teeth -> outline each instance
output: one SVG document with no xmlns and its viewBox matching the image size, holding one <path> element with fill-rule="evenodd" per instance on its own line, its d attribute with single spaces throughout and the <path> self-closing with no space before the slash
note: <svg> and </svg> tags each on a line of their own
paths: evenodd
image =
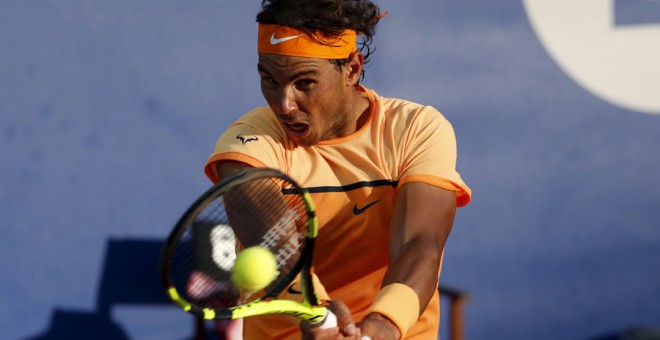
<svg viewBox="0 0 660 340">
<path fill-rule="evenodd" d="M 297 131 L 303 131 L 306 127 L 306 125 L 305 124 L 297 123 L 289 123 L 291 124 L 287 124 L 290 128 L 291 129 Z"/>
</svg>

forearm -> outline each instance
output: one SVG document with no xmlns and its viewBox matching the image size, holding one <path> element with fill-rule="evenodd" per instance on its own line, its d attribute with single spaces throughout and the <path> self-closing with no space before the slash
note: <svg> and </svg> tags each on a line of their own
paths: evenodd
<svg viewBox="0 0 660 340">
<path fill-rule="evenodd" d="M 426 308 L 436 290 L 443 249 L 452 227 L 455 210 L 455 196 L 452 192 L 421 183 L 410 183 L 402 187 L 398 194 L 390 229 L 389 251 L 390 262 L 381 285 L 381 289 L 375 299 L 367 318 L 386 317 L 398 330 L 399 336 L 403 336 L 408 328 L 412 327 Z"/>
<path fill-rule="evenodd" d="M 384 287 L 394 283 L 400 283 L 409 287 L 416 293 L 419 303 L 419 312 L 420 314 L 425 310 L 437 287 L 439 273 L 441 261 L 442 251 L 444 244 L 440 244 L 434 240 L 419 237 L 404 243 L 396 257 L 392 259 L 384 278 L 381 286 Z"/>
</svg>

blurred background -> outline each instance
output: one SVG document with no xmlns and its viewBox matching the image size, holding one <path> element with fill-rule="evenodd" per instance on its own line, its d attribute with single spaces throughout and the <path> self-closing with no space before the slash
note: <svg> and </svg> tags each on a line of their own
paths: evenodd
<svg viewBox="0 0 660 340">
<path fill-rule="evenodd" d="M 378 0 L 381 9 L 392 11 L 380 24 L 375 40 L 376 52 L 366 70 L 365 85 L 385 96 L 399 97 L 434 106 L 453 123 L 458 139 L 458 169 L 474 193 L 472 204 L 459 210 L 447 248 L 441 284 L 469 292 L 470 300 L 463 306 L 466 339 L 564 339 L 589 340 L 620 339 L 639 330 L 652 332 L 660 327 L 660 52 L 660 0 L 405 0 Z M 187 339 L 193 334 L 193 319 L 166 301 L 158 283 L 156 264 L 161 243 L 182 212 L 209 183 L 201 170 L 221 131 L 242 114 L 263 103 L 256 70 L 256 15 L 261 1 L 157 0 L 2 0 L 0 9 L 0 319 L 3 339 Z"/>
</svg>

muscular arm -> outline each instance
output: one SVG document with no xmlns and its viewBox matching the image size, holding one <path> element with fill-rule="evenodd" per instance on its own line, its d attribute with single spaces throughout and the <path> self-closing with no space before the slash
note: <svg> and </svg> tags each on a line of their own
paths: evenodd
<svg viewBox="0 0 660 340">
<path fill-rule="evenodd" d="M 443 249 L 452 227 L 456 209 L 456 200 L 454 192 L 418 182 L 413 182 L 404 185 L 398 192 L 395 204 L 393 216 L 390 226 L 390 233 L 389 250 L 391 261 L 382 283 L 383 287 L 393 283 L 399 283 L 404 284 L 412 288 L 419 298 L 419 311 L 420 315 L 426 308 L 437 287 L 438 273 Z M 395 334 L 391 339 L 398 339 L 400 335 L 397 328 L 391 323 L 386 327 L 381 323 L 388 320 L 376 313 L 372 313 L 366 317 L 361 326 L 367 335 L 388 328 Z"/>
<path fill-rule="evenodd" d="M 443 248 L 452 228 L 456 207 L 456 200 L 454 192 L 418 182 L 413 182 L 403 186 L 397 196 L 394 213 L 390 227 L 390 253 L 391 263 L 384 277 L 383 286 L 392 283 L 403 283 L 414 289 L 420 300 L 420 313 L 424 311 L 433 294 L 437 288 L 438 272 Z"/>
<path fill-rule="evenodd" d="M 224 162 L 219 162 L 215 164 L 215 170 L 217 174 L 219 180 L 226 177 L 238 172 L 246 168 L 250 168 L 251 166 L 245 163 L 233 161 L 222 161 Z"/>
</svg>

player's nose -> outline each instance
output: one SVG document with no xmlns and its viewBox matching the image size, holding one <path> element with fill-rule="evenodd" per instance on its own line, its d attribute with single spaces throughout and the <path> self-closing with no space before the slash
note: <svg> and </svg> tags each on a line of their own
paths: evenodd
<svg viewBox="0 0 660 340">
<path fill-rule="evenodd" d="M 277 103 L 276 107 L 277 113 L 286 115 L 291 114 L 297 111 L 298 107 L 296 99 L 293 91 L 287 89 L 283 89 L 279 94 L 277 99 Z"/>
</svg>

